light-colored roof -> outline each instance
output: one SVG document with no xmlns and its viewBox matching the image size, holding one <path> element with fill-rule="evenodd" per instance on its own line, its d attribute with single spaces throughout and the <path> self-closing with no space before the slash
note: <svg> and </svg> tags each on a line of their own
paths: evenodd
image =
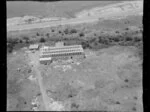
<svg viewBox="0 0 150 112">
<path fill-rule="evenodd" d="M 33 44 L 29 46 L 29 49 L 36 49 L 40 46 L 37 44 Z"/>
<path fill-rule="evenodd" d="M 64 54 L 68 54 L 72 53 L 70 54 L 75 53 L 80 53 L 84 52 L 82 46 L 80 45 L 72 45 L 74 46 L 70 46 L 56 47 L 51 47 L 44 49 L 42 49 L 41 54 L 41 55 L 45 56 L 43 55 L 54 55 L 61 54 L 59 55 Z"/>
<path fill-rule="evenodd" d="M 47 57 L 43 58 L 38 59 L 41 61 L 51 60 L 51 57 Z"/>
<path fill-rule="evenodd" d="M 44 48 L 41 50 L 46 51 L 50 51 L 54 50 L 54 51 L 58 50 L 71 49 L 78 49 L 76 48 L 82 49 L 82 46 L 80 45 L 74 45 L 70 46 L 63 46 L 59 47 L 61 46 L 57 47 L 59 46 L 55 47 L 48 47 L 44 49 Z"/>
</svg>

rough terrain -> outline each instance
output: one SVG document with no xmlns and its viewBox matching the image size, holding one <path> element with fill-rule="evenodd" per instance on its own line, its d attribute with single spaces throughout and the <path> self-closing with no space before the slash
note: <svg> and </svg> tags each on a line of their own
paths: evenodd
<svg viewBox="0 0 150 112">
<path fill-rule="evenodd" d="M 64 62 L 54 63 L 51 65 L 44 66 L 38 64 L 38 56 L 39 52 L 32 53 L 30 52 L 26 53 L 14 54 L 17 59 L 14 60 L 12 57 L 8 60 L 13 64 L 13 68 L 9 62 L 8 64 L 8 68 L 11 73 L 8 73 L 9 77 L 8 82 L 8 95 L 16 96 L 9 99 L 10 110 L 33 110 L 32 101 L 33 99 L 37 98 L 35 105 L 37 105 L 34 110 L 90 110 L 113 111 L 140 112 L 142 112 L 142 65 L 142 60 L 138 56 L 138 50 L 134 47 L 127 47 L 115 46 L 110 48 L 107 48 L 94 52 L 87 50 L 85 51 L 87 58 L 81 61 L 78 60 L 73 63 L 68 63 Z M 28 63 L 25 65 L 30 65 L 29 69 L 30 69 L 31 74 L 24 74 L 24 78 L 22 75 L 22 70 L 29 70 L 24 68 L 19 67 L 21 69 L 20 73 L 16 76 L 11 76 L 13 70 L 15 72 L 18 67 L 16 67 L 14 65 L 19 64 L 23 56 L 20 57 L 21 54 L 26 54 L 26 58 Z M 31 77 L 34 72 L 35 80 Z M 34 86 L 34 85 L 37 86 L 37 91 Z M 12 63 L 11 59 L 12 60 L 16 63 Z M 21 58 L 16 57 L 17 55 Z"/>
</svg>

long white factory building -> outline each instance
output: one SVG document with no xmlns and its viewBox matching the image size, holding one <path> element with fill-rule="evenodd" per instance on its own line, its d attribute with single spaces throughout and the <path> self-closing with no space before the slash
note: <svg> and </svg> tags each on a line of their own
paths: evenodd
<svg viewBox="0 0 150 112">
<path fill-rule="evenodd" d="M 51 58 L 51 60 L 55 59 L 68 58 L 68 57 L 71 58 L 78 57 L 76 58 L 80 57 L 84 57 L 85 55 L 84 56 L 84 51 L 82 47 L 82 45 L 78 45 L 64 46 L 60 45 L 62 46 L 57 46 L 51 47 L 45 46 L 40 49 L 41 51 L 41 53 L 40 60 L 44 61 L 44 58 L 46 62 L 46 60 Z"/>
<path fill-rule="evenodd" d="M 43 48 L 41 50 L 41 57 L 53 57 L 62 56 L 75 55 L 79 55 L 84 53 L 83 49 L 81 45 L 74 45 L 72 46 L 55 47 L 51 47 Z"/>
</svg>

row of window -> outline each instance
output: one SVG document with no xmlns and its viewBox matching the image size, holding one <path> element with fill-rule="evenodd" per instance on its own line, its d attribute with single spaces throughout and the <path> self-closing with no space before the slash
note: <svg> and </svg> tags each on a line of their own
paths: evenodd
<svg viewBox="0 0 150 112">
<path fill-rule="evenodd" d="M 43 52 L 67 52 L 78 51 L 82 51 L 84 49 L 79 48 L 77 49 L 69 49 L 59 50 L 61 49 L 53 50 L 46 50 Z"/>
<path fill-rule="evenodd" d="M 48 50 L 63 49 L 71 49 L 78 48 L 82 48 L 82 46 L 80 45 L 77 45 L 73 46 L 67 46 L 56 48 L 58 47 L 51 48 L 53 47 L 48 48 Z"/>
<path fill-rule="evenodd" d="M 43 55 L 43 57 L 50 57 L 48 56 L 52 57 L 59 56 L 63 56 L 76 55 L 81 55 L 83 53 L 79 52 L 77 53 L 69 53 L 59 54 L 55 54 Z"/>
<path fill-rule="evenodd" d="M 76 51 L 68 51 L 56 52 L 44 52 L 42 53 L 46 55 L 47 54 L 62 54 L 71 53 L 75 53 L 84 52 L 80 50 L 81 51 L 78 50 Z"/>
</svg>

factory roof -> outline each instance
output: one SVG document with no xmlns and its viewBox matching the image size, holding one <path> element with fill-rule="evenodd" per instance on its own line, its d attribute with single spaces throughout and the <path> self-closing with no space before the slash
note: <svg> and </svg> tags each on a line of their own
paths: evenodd
<svg viewBox="0 0 150 112">
<path fill-rule="evenodd" d="M 57 47 L 53 47 L 45 48 L 44 50 L 44 47 L 41 51 L 41 55 L 51 55 L 64 54 L 77 53 L 79 53 L 84 52 L 82 46 L 80 45 L 72 45 L 74 46 L 69 46 Z"/>
</svg>

